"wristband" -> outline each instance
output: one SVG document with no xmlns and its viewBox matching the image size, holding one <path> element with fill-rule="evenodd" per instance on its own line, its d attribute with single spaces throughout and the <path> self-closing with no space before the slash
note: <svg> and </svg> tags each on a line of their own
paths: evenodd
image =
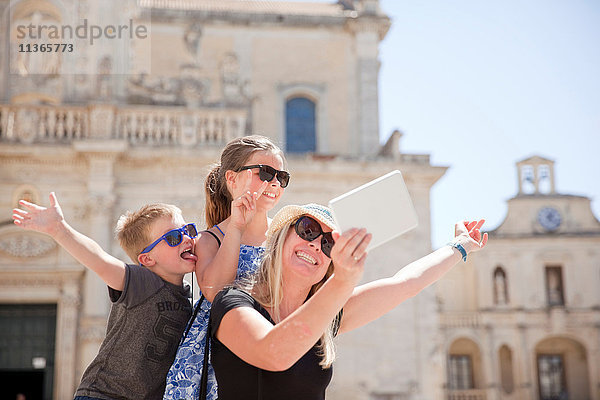
<svg viewBox="0 0 600 400">
<path fill-rule="evenodd" d="M 451 246 L 451 247 L 456 248 L 461 254 L 463 262 L 466 262 L 467 260 L 467 253 L 463 246 L 460 244 L 455 242 L 451 242 L 447 244 Z"/>
</svg>

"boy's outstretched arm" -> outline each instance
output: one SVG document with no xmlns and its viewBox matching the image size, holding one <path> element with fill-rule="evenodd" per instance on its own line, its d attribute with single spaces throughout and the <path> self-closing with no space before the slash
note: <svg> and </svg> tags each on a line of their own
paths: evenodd
<svg viewBox="0 0 600 400">
<path fill-rule="evenodd" d="M 55 194 L 53 192 L 49 195 L 51 207 L 47 208 L 22 200 L 18 201 L 20 205 L 24 206 L 27 210 L 13 209 L 12 217 L 14 224 L 22 228 L 48 234 L 61 246 L 82 264 L 96 273 L 107 285 L 116 290 L 122 291 L 124 287 L 125 269 L 125 264 L 121 261 L 107 253 L 92 239 L 80 233 L 67 224 Z"/>
</svg>

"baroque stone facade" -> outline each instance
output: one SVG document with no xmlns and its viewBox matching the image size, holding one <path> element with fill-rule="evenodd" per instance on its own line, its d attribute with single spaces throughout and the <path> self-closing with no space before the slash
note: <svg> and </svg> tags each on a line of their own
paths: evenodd
<svg viewBox="0 0 600 400">
<path fill-rule="evenodd" d="M 279 205 L 313 202 L 326 204 L 331 198 L 397 168 L 402 171 L 417 210 L 420 226 L 402 238 L 371 252 L 365 279 L 389 276 L 401 266 L 431 251 L 429 189 L 447 170 L 430 164 L 428 155 L 400 153 L 397 132 L 385 148 L 379 145 L 378 108 L 378 46 L 391 24 L 375 0 L 361 0 L 326 3 L 214 0 L 193 2 L 174 0 L 146 0 L 139 2 L 60 1 L 32 0 L 24 2 L 0 2 L 10 35 L 1 37 L 3 72 L 0 78 L 0 216 L 0 307 L 40 303 L 57 304 L 55 344 L 47 359 L 44 399 L 69 399 L 84 369 L 96 353 L 102 339 L 110 306 L 105 285 L 47 237 L 19 230 L 10 223 L 10 211 L 21 197 L 47 205 L 47 192 L 56 191 L 68 221 L 114 255 L 126 260 L 112 233 L 119 214 L 156 200 L 180 206 L 187 220 L 203 225 L 204 177 L 227 140 L 255 132 L 270 137 L 287 152 L 292 181 Z M 443 375 L 439 365 L 433 374 L 427 366 L 436 353 L 435 295 L 431 289 L 398 308 L 387 317 L 340 339 L 335 377 L 328 396 L 333 399 L 431 398 Z M 151 47 L 135 41 L 87 46 L 75 39 L 76 52 L 60 54 L 58 73 L 39 69 L 32 54 L 26 63 L 8 55 L 15 53 L 14 31 L 18 23 L 68 23 L 87 17 L 91 23 L 124 23 L 131 18 L 134 24 L 150 29 Z M 308 121 L 300 141 L 312 141 L 315 147 L 305 152 L 294 148 L 290 132 L 299 118 Z M 23 351 L 16 355 L 9 368 L 31 368 Z M 302 99 L 311 113 L 307 119 L 294 106 L 293 99 Z"/>
<path fill-rule="evenodd" d="M 486 250 L 476 254 L 464 265 L 453 270 L 439 283 L 441 334 L 447 372 L 446 399 L 501 399 L 600 399 L 600 223 L 592 214 L 589 197 L 559 194 L 555 189 L 553 161 L 535 155 L 518 163 L 519 193 L 508 201 L 508 212 L 502 224 L 490 233 L 490 241 Z"/>
<path fill-rule="evenodd" d="M 420 220 L 418 228 L 369 253 L 364 281 L 392 275 L 400 267 L 431 251 L 430 190 L 447 168 L 431 165 L 428 155 L 401 153 L 399 144 L 402 134 L 395 131 L 384 146 L 379 145 L 378 108 L 378 46 L 391 24 L 376 0 L 347 0 L 329 3 L 217 0 L 145 0 L 138 2 L 79 0 L 34 0 L 9 2 L 0 0 L 4 28 L 0 39 L 0 125 L 0 308 L 21 305 L 56 304 L 56 332 L 47 364 L 34 363 L 46 373 L 44 399 L 70 399 L 86 366 L 93 358 L 104 335 L 109 307 L 106 286 L 47 237 L 13 227 L 9 212 L 22 197 L 47 206 L 47 193 L 55 190 L 69 222 L 115 256 L 127 260 L 112 234 L 119 214 L 155 201 L 177 204 L 188 220 L 203 225 L 204 177 L 227 140 L 254 132 L 268 136 L 286 150 L 292 180 L 278 208 L 287 204 L 314 202 L 326 204 L 329 199 L 394 169 L 401 169 Z M 570 387 L 588 386 L 572 398 L 598 398 L 598 300 L 587 295 L 599 292 L 597 264 L 597 222 L 589 211 L 589 199 L 573 196 L 527 194 L 526 186 L 509 204 L 512 210 L 503 225 L 493 232 L 489 248 L 455 270 L 435 287 L 429 288 L 382 319 L 339 338 L 338 359 L 328 397 L 335 400 L 408 399 L 521 399 L 537 397 L 536 356 L 562 348 Z M 84 39 L 75 39 L 76 52 L 62 54 L 46 68 L 34 59 L 17 58 L 13 30 L 17 23 L 66 23 L 87 18 L 92 22 L 132 23 L 150 28 L 151 47 L 139 41 L 87 46 Z M 291 102 L 301 98 L 310 108 L 305 140 L 315 142 L 312 151 L 297 151 L 291 139 L 294 124 L 300 114 Z M 562 276 L 564 306 L 544 307 L 544 291 L 521 282 L 555 282 Z M 540 208 L 559 208 L 564 220 L 556 232 L 549 233 L 530 216 Z M 473 373 L 470 389 L 455 389 L 455 364 L 464 366 L 469 356 Z M 26 346 L 0 369 L 31 369 Z M 585 266 L 589 279 L 576 275 L 574 265 Z M 551 169 L 526 181 L 537 182 L 552 173 Z M 554 221 L 552 211 L 544 212 L 545 224 Z M 542 362 L 555 363 L 560 359 L 549 357 Z M 452 289 L 466 285 L 459 295 Z"/>
</svg>

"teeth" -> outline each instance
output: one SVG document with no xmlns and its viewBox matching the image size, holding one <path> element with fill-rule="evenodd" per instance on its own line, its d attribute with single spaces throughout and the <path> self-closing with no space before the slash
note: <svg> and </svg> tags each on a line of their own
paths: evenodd
<svg viewBox="0 0 600 400">
<path fill-rule="evenodd" d="M 316 259 L 313 258 L 313 257 L 306 253 L 302 251 L 298 251 L 296 254 L 298 258 L 302 259 L 314 265 L 316 265 L 317 264 Z"/>
<path fill-rule="evenodd" d="M 264 195 L 270 198 L 274 198 L 277 196 L 273 193 L 267 192 L 263 192 L 263 196 Z"/>
<path fill-rule="evenodd" d="M 194 260 L 194 262 L 197 258 L 195 254 L 193 253 L 192 249 L 189 249 L 184 251 L 180 254 L 181 259 L 182 258 L 188 260 Z"/>
</svg>

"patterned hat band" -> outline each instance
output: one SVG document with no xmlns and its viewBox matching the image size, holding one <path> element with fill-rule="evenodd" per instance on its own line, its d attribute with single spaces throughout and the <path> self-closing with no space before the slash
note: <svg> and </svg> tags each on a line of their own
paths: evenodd
<svg viewBox="0 0 600 400">
<path fill-rule="evenodd" d="M 309 215 L 333 230 L 338 229 L 333 218 L 331 209 L 327 207 L 313 203 L 304 205 L 289 205 L 282 208 L 274 217 L 267 232 L 267 237 L 270 237 L 281 229 L 284 225 L 290 225 L 302 215 Z"/>
</svg>

